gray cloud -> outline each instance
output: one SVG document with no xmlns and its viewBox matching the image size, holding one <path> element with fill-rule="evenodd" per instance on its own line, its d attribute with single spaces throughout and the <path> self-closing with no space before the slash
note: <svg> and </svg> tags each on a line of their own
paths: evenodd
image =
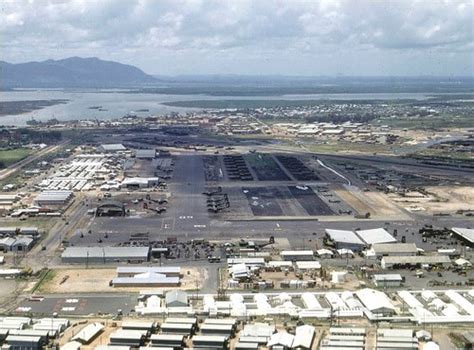
<svg viewBox="0 0 474 350">
<path fill-rule="evenodd" d="M 39 0 L 2 0 L 0 7 L 0 59 L 14 62 L 64 57 L 72 55 L 93 56 L 135 64 L 152 73 L 173 74 L 178 73 L 323 74 L 472 74 L 474 39 L 474 2 L 470 0 L 449 1 L 443 0 L 329 0 L 307 1 L 269 0 L 95 0 Z"/>
</svg>

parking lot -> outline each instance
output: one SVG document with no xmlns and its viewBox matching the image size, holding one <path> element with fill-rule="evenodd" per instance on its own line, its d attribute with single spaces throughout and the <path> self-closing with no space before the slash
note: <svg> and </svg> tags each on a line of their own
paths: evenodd
<svg viewBox="0 0 474 350">
<path fill-rule="evenodd" d="M 244 157 L 246 161 L 255 174 L 257 179 L 260 181 L 287 181 L 291 179 L 288 176 L 283 170 L 277 163 L 271 154 L 249 154 Z"/>
</svg>

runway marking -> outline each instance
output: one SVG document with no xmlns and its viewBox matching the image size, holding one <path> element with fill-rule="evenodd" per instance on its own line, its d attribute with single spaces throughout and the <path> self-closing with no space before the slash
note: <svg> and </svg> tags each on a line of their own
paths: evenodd
<svg viewBox="0 0 474 350">
<path fill-rule="evenodd" d="M 176 218 L 174 217 L 172 218 L 166 218 L 162 220 L 161 230 L 174 230 L 176 222 Z"/>
</svg>

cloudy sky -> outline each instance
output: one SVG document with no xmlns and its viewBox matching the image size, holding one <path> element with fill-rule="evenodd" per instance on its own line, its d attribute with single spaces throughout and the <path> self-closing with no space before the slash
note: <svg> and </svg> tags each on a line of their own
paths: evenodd
<svg viewBox="0 0 474 350">
<path fill-rule="evenodd" d="M 323 75 L 474 75 L 474 0 L 316 0 L 310 1 L 284 0 L 108 0 L 0 0 L 0 59 L 11 62 L 65 58 L 70 56 L 97 57 L 135 65 L 152 74 L 174 75 L 178 74 Z"/>
</svg>

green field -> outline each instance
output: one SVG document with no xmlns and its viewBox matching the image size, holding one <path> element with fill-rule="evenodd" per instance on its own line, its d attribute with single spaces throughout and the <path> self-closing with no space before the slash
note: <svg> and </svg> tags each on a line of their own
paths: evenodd
<svg viewBox="0 0 474 350">
<path fill-rule="evenodd" d="M 444 115 L 440 116 L 434 116 L 423 118 L 409 118 L 405 117 L 389 118 L 379 118 L 377 121 L 378 124 L 388 125 L 396 128 L 419 129 L 424 130 L 433 129 L 456 128 L 471 128 L 474 122 L 474 117 L 470 116 Z"/>
<path fill-rule="evenodd" d="M 7 167 L 12 164 L 17 162 L 27 157 L 33 153 L 33 150 L 26 148 L 17 148 L 19 149 L 4 150 L 0 150 L 0 168 Z"/>
</svg>

